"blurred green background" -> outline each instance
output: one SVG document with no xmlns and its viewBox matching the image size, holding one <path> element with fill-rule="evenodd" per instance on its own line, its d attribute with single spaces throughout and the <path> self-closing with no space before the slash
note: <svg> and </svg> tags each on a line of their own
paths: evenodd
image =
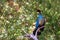
<svg viewBox="0 0 60 40">
<path fill-rule="evenodd" d="M 40 35 L 38 39 L 41 40 L 60 40 L 60 0 L 0 0 L 0 40 L 28 40 L 28 38 L 26 38 L 20 37 L 25 34 L 24 31 L 26 31 L 28 33 L 32 33 L 32 31 L 33 31 L 35 26 L 33 26 L 33 24 L 35 21 L 37 17 L 36 9 L 40 9 L 42 12 L 42 13 L 46 19 L 45 29 L 44 30 L 41 35 Z"/>
</svg>

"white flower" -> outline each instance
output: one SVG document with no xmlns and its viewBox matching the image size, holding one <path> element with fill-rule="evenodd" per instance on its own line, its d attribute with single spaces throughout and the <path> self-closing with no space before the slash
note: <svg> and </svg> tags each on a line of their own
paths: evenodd
<svg viewBox="0 0 60 40">
<path fill-rule="evenodd" d="M 26 20 L 29 20 L 31 18 L 27 17 Z"/>
<path fill-rule="evenodd" d="M 19 19 L 23 19 L 23 15 L 21 15 L 20 14 Z"/>
<path fill-rule="evenodd" d="M 2 33 L 5 33 L 6 31 L 3 27 Z"/>
<path fill-rule="evenodd" d="M 10 6 L 6 5 L 6 9 L 7 8 Z"/>
<path fill-rule="evenodd" d="M 9 23 L 11 22 L 7 21 L 5 22 Z"/>
<path fill-rule="evenodd" d="M 24 19 L 21 20 L 24 21 Z"/>
<path fill-rule="evenodd" d="M 4 35 L 0 35 L 0 38 L 4 37 L 2 36 Z"/>
<path fill-rule="evenodd" d="M 2 15 L 0 18 L 3 19 L 5 18 L 3 17 Z"/>
<path fill-rule="evenodd" d="M 24 28 L 21 29 L 24 31 Z"/>
<path fill-rule="evenodd" d="M 27 5 L 30 3 L 26 2 Z"/>
<path fill-rule="evenodd" d="M 28 25 L 28 23 L 25 24 Z"/>
<path fill-rule="evenodd" d="M 46 24 L 49 24 L 47 21 Z"/>
<path fill-rule="evenodd" d="M 23 39 L 24 37 L 25 36 L 20 36 L 17 38 L 19 38 Z"/>
<path fill-rule="evenodd" d="M 10 16 L 9 14 L 9 18 L 12 18 L 11 14 Z"/>
<path fill-rule="evenodd" d="M 6 32 L 5 37 L 7 37 L 7 33 Z"/>
<path fill-rule="evenodd" d="M 47 9 L 48 8 L 45 8 L 45 12 Z"/>
<path fill-rule="evenodd" d="M 27 15 L 24 16 L 27 17 Z"/>
<path fill-rule="evenodd" d="M 30 26 L 30 29 L 32 29 L 32 26 Z"/>
<path fill-rule="evenodd" d="M 15 27 L 11 26 L 11 30 L 14 30 L 14 28 Z"/>
</svg>

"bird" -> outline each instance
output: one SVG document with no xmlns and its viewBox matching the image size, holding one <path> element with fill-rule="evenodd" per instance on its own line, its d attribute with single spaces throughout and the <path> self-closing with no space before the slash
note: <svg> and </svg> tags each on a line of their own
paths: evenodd
<svg viewBox="0 0 60 40">
<path fill-rule="evenodd" d="M 35 28 L 32 34 L 28 34 L 28 32 L 25 36 L 25 37 L 32 38 L 34 40 L 38 40 L 38 39 L 37 35 L 38 36 L 42 33 L 40 32 L 44 30 L 45 20 L 45 19 L 40 10 L 37 10 L 38 16 L 36 20 Z"/>
<path fill-rule="evenodd" d="M 34 36 L 36 33 L 37 29 L 39 29 L 37 33 L 37 35 L 40 35 L 42 33 L 40 32 L 44 30 L 45 20 L 44 16 L 42 15 L 41 10 L 37 9 L 39 10 L 37 10 L 38 16 L 36 20 L 35 28 L 33 32 Z"/>
</svg>

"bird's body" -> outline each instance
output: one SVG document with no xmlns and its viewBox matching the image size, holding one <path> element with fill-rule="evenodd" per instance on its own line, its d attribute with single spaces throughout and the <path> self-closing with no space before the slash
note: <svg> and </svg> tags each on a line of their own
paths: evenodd
<svg viewBox="0 0 60 40">
<path fill-rule="evenodd" d="M 38 28 L 39 24 L 40 26 L 39 21 L 43 20 L 43 18 L 42 14 L 38 14 L 38 16 L 36 22 L 36 28 Z"/>
</svg>

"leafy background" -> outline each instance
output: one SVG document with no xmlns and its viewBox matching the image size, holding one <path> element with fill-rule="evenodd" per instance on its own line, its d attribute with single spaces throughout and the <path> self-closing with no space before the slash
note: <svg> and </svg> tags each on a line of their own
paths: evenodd
<svg viewBox="0 0 60 40">
<path fill-rule="evenodd" d="M 28 33 L 32 33 L 32 31 L 33 31 L 35 26 L 33 26 L 33 24 L 35 21 L 37 17 L 36 9 L 40 9 L 42 12 L 42 13 L 46 19 L 45 29 L 44 30 L 40 36 L 39 35 L 39 40 L 60 40 L 60 0 L 0 0 L 0 40 L 30 40 L 27 38 L 21 36 L 25 34 L 24 31 L 26 31 Z"/>
</svg>

